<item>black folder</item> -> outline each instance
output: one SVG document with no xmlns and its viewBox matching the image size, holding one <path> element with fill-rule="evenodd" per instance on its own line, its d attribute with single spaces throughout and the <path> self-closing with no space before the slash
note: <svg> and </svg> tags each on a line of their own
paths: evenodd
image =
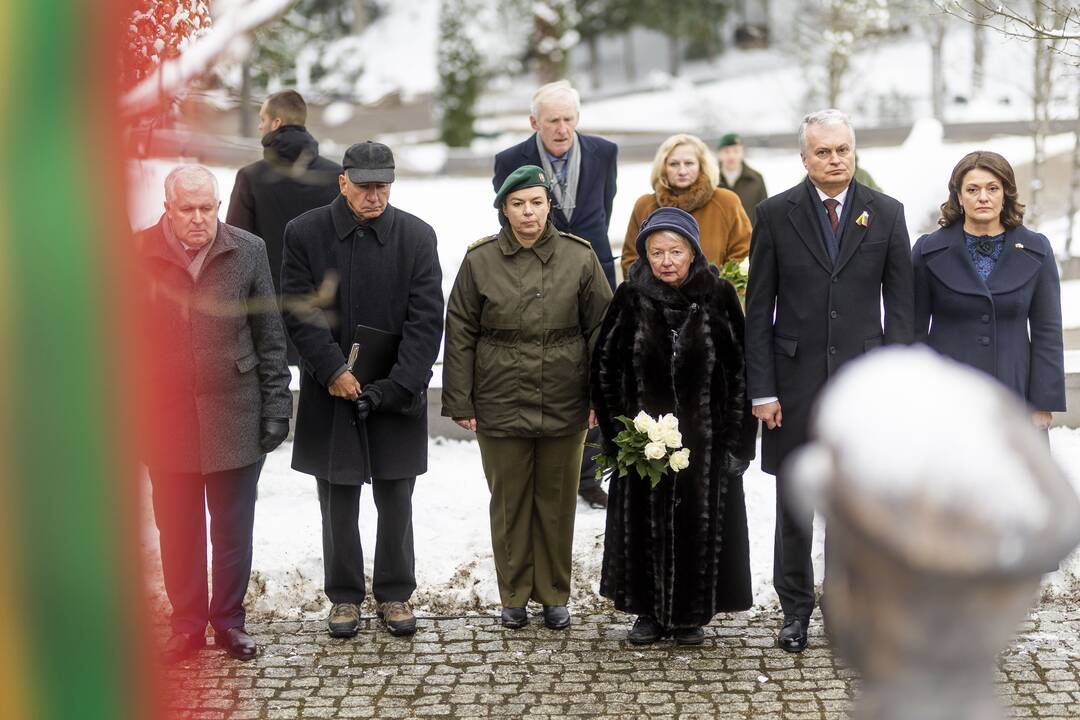
<svg viewBox="0 0 1080 720">
<path fill-rule="evenodd" d="M 353 342 L 359 345 L 359 352 L 351 373 L 362 386 L 373 381 L 388 377 L 396 361 L 401 336 L 396 334 L 363 325 L 356 325 Z"/>
</svg>

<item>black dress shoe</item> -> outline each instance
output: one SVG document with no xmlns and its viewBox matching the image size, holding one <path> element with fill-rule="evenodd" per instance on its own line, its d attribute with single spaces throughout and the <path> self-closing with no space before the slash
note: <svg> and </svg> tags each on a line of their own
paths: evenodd
<svg viewBox="0 0 1080 720">
<path fill-rule="evenodd" d="M 801 652 L 806 648 L 808 639 L 808 621 L 798 618 L 787 618 L 778 636 L 778 645 L 782 650 L 793 653 L 797 653 Z"/>
<path fill-rule="evenodd" d="M 663 629 L 655 619 L 651 616 L 641 615 L 636 620 L 632 628 L 629 632 L 627 638 L 630 643 L 636 645 L 645 645 L 650 644 L 660 639 L 663 633 Z"/>
<path fill-rule="evenodd" d="M 525 608 L 521 607 L 507 607 L 502 609 L 501 616 L 501 624 L 510 629 L 519 629 L 525 627 L 528 623 L 528 614 Z"/>
<path fill-rule="evenodd" d="M 703 643 L 704 639 L 703 627 L 685 627 L 683 628 L 676 628 L 672 633 L 676 644 L 681 645 L 699 645 Z"/>
<path fill-rule="evenodd" d="M 216 645 L 224 649 L 229 655 L 238 660 L 245 661 L 255 658 L 257 649 L 257 645 L 253 638 L 247 633 L 243 627 L 228 628 L 222 633 L 216 634 L 215 641 Z"/>
<path fill-rule="evenodd" d="M 199 649 L 205 646 L 206 642 L 205 634 L 176 632 L 169 638 L 161 655 L 162 661 L 168 664 L 174 664 L 182 661 L 190 657 Z"/>
<path fill-rule="evenodd" d="M 566 606 L 560 605 L 543 605 L 543 617 L 545 626 L 550 629 L 559 630 L 567 628 L 570 624 L 570 614 Z"/>
</svg>

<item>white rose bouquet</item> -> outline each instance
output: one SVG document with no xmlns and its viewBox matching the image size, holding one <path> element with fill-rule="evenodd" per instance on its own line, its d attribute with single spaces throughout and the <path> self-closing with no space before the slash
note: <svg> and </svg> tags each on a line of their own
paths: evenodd
<svg viewBox="0 0 1080 720">
<path fill-rule="evenodd" d="M 596 456 L 598 480 L 608 468 L 617 470 L 619 478 L 626 476 L 632 467 L 641 478 L 648 478 L 652 488 L 656 487 L 669 470 L 676 473 L 688 467 L 690 450 L 682 447 L 682 436 L 680 432 L 678 419 L 672 414 L 666 414 L 654 419 L 642 410 L 632 420 L 624 415 L 615 417 L 626 427 L 612 440 L 619 449 L 615 458 L 600 454 Z"/>
</svg>

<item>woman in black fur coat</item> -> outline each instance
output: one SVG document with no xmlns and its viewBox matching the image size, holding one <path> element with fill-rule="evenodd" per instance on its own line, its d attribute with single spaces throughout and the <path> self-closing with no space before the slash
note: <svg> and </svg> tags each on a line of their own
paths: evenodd
<svg viewBox="0 0 1080 720">
<path fill-rule="evenodd" d="M 622 428 L 616 416 L 634 417 L 641 410 L 654 417 L 673 412 L 679 420 L 684 446 L 690 449 L 689 468 L 665 476 L 656 488 L 632 471 L 623 478 L 612 476 L 600 592 L 620 610 L 639 615 L 627 639 L 636 644 L 648 644 L 670 633 L 679 644 L 701 644 L 703 628 L 719 612 L 745 610 L 752 605 L 747 524 L 741 475 L 754 455 L 756 427 L 745 392 L 743 349 L 744 317 L 735 289 L 708 264 L 700 250 L 698 225 L 692 216 L 676 208 L 663 207 L 653 212 L 642 225 L 636 243 L 639 256 L 609 307 L 592 360 L 593 400 L 603 434 L 605 455 L 613 456 L 618 451 L 612 440 Z"/>
</svg>

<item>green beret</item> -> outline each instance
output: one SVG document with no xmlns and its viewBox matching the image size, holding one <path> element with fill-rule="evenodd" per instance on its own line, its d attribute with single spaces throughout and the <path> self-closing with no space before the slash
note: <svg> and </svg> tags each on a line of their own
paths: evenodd
<svg viewBox="0 0 1080 720">
<path fill-rule="evenodd" d="M 501 209 L 507 195 L 518 190 L 533 187 L 541 186 L 551 191 L 546 174 L 542 168 L 534 165 L 525 165 L 514 170 L 505 180 L 497 193 L 494 204 L 494 208 Z"/>
<path fill-rule="evenodd" d="M 720 137 L 717 147 L 722 148 L 738 144 L 741 144 L 741 138 L 737 132 L 729 132 Z"/>
</svg>

